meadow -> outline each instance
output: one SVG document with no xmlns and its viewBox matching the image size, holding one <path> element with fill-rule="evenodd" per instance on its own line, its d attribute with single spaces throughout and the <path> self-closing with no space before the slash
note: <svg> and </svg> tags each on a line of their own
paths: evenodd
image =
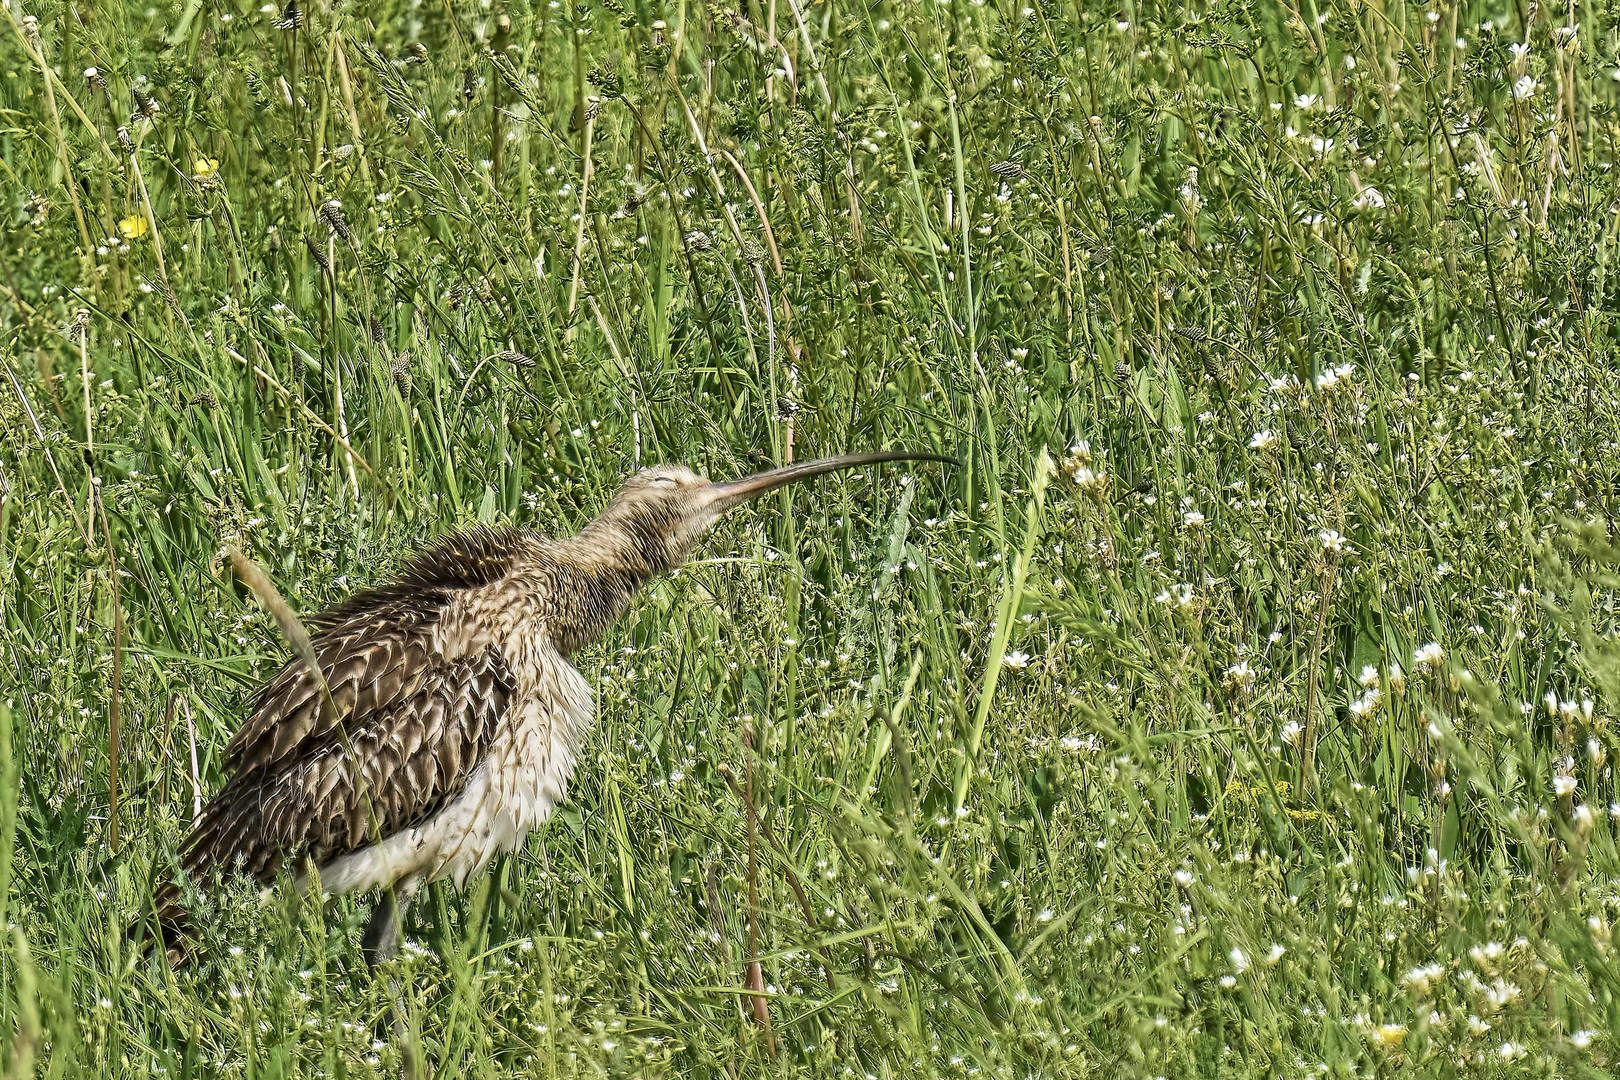
<svg viewBox="0 0 1620 1080">
<path fill-rule="evenodd" d="M 0 2 L 0 1070 L 9 1077 L 1519 1077 L 1608 1077 L 1620 1048 L 1620 790 L 1617 500 L 1620 9 L 1612 4 L 1017 0 L 486 0 L 480 3 Z M 413 908 L 405 953 L 373 979 L 357 946 L 369 903 L 230 887 L 200 913 L 202 957 L 176 970 L 124 939 L 208 792 L 252 686 L 289 655 L 281 634 L 221 553 L 239 547 L 308 615 L 385 576 L 431 537 L 480 522 L 573 532 L 637 466 L 678 461 L 720 478 L 818 454 L 903 447 L 949 454 L 958 464 L 874 469 L 791 488 L 724 521 L 692 565 L 649 587 L 606 641 L 577 655 L 600 712 L 569 800 L 520 852 L 457 891 L 433 885 Z"/>
</svg>

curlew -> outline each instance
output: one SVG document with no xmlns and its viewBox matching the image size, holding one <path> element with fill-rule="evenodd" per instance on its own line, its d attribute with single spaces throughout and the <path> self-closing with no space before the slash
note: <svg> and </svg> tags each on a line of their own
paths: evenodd
<svg viewBox="0 0 1620 1080">
<path fill-rule="evenodd" d="M 223 752 L 228 781 L 203 809 L 181 851 L 182 869 L 200 887 L 230 873 L 242 873 L 267 890 L 284 871 L 307 890 L 314 870 L 324 894 L 383 890 L 361 942 L 372 966 L 396 952 L 409 899 L 424 883 L 447 878 L 458 888 L 499 854 L 514 851 L 562 800 L 594 715 L 590 686 L 570 662 L 571 653 L 602 636 L 647 581 L 682 564 L 726 509 L 789 483 L 838 470 L 903 460 L 952 460 L 927 453 L 885 452 L 835 457 L 776 469 L 729 482 L 711 482 L 682 466 L 657 466 L 630 475 L 600 515 L 571 538 L 549 539 L 525 530 L 480 528 L 446 538 L 413 559 L 393 583 L 365 591 L 311 620 L 313 652 L 325 682 L 297 654 L 255 692 L 249 716 Z M 153 900 L 158 929 L 172 959 L 182 959 L 191 949 L 191 932 L 178 886 L 165 884 Z"/>
</svg>

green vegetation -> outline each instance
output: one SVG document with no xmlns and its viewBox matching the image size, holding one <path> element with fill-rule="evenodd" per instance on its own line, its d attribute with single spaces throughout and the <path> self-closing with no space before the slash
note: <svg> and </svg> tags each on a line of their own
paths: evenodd
<svg viewBox="0 0 1620 1080">
<path fill-rule="evenodd" d="M 0 1067 L 6 1075 L 191 1076 L 1606 1076 L 1620 1046 L 1620 867 L 1616 501 L 1616 50 L 1613 5 L 1125 3 L 550 0 L 454 5 L 9 4 L 0 13 L 0 855 Z M 459 894 L 434 886 L 412 912 L 408 954 L 373 981 L 357 952 L 367 902 L 231 892 L 204 914 L 205 958 L 179 971 L 128 949 L 122 931 L 164 872 L 255 683 L 287 655 L 277 630 L 220 555 L 242 546 L 305 614 L 385 575 L 425 538 L 479 521 L 577 529 L 636 464 L 674 460 L 726 477 L 792 456 L 903 446 L 952 453 L 959 467 L 889 468 L 791 490 L 722 524 L 695 565 L 650 588 L 607 641 L 576 658 L 599 692 L 600 719 L 568 803 L 527 847 Z"/>
</svg>

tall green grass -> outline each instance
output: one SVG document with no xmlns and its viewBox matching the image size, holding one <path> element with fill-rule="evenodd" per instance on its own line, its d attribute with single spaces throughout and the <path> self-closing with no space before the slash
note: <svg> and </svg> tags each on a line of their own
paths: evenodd
<svg viewBox="0 0 1620 1080">
<path fill-rule="evenodd" d="M 620 4 L 80 5 L 14 2 L 0 10 L 0 654 L 0 1066 L 7 1076 L 1608 1076 L 1620 989 L 1610 925 L 1620 912 L 1615 519 L 1617 14 L 1612 5 L 873 3 Z M 959 468 L 874 471 L 788 492 L 723 524 L 694 565 L 651 587 L 607 640 L 580 655 L 601 713 L 569 801 L 525 848 L 458 893 L 434 886 L 413 909 L 406 955 L 373 980 L 357 954 L 366 903 L 231 890 L 203 909 L 204 959 L 179 971 L 129 951 L 122 930 L 164 872 L 255 683 L 286 649 L 219 553 L 238 544 L 308 613 L 386 575 L 420 541 L 475 521 L 575 530 L 637 465 L 678 460 L 721 476 L 823 452 L 891 446 L 949 451 Z"/>
</svg>

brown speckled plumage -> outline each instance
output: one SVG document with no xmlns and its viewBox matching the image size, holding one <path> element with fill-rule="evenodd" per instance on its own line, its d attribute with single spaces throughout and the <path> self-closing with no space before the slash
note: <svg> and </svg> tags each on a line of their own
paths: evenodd
<svg viewBox="0 0 1620 1080">
<path fill-rule="evenodd" d="M 478 529 L 446 538 L 411 561 L 391 584 L 361 592 L 332 610 L 306 620 L 334 707 L 324 710 L 318 681 L 296 656 L 255 693 L 248 717 L 223 754 L 229 781 L 205 807 L 182 850 L 183 868 L 198 885 L 237 870 L 266 887 L 285 870 L 302 886 L 316 870 L 324 888 L 339 893 L 392 885 L 405 900 L 424 881 L 450 876 L 459 884 L 497 853 L 515 848 L 564 796 L 573 763 L 592 721 L 588 686 L 567 661 L 574 650 L 603 634 L 648 579 L 680 564 L 725 509 L 782 483 L 844 467 L 925 455 L 879 454 L 811 463 L 727 484 L 712 484 L 684 468 L 661 466 L 631 476 L 599 517 L 575 536 L 554 541 L 526 531 Z M 157 919 L 173 955 L 186 952 L 189 934 L 178 888 L 167 884 L 156 897 Z M 383 905 L 367 936 L 368 956 L 387 956 L 398 933 L 398 909 Z"/>
</svg>

